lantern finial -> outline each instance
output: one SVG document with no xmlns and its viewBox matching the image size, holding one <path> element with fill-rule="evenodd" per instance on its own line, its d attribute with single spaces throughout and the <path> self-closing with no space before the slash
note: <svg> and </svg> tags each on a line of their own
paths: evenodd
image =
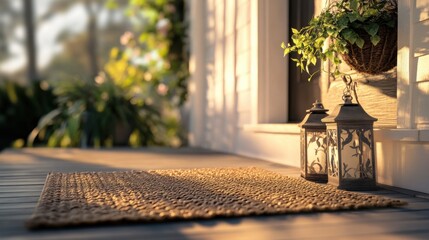
<svg viewBox="0 0 429 240">
<path fill-rule="evenodd" d="M 312 110 L 324 110 L 324 106 L 323 106 L 322 102 L 321 102 L 318 100 L 317 100 L 311 105 L 313 105 Z"/>
</svg>

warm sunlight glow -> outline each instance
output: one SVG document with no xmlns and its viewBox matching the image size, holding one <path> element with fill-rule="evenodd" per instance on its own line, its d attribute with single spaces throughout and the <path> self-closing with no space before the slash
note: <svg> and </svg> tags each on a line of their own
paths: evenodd
<svg viewBox="0 0 429 240">
<path fill-rule="evenodd" d="M 16 164 L 24 164 L 22 165 L 30 164 L 34 164 L 37 162 L 37 158 L 30 155 L 22 154 L 21 152 L 12 150 L 7 150 L 7 155 L 3 154 L 0 154 L 0 165 L 5 164 L 11 164 L 9 165 Z"/>
</svg>

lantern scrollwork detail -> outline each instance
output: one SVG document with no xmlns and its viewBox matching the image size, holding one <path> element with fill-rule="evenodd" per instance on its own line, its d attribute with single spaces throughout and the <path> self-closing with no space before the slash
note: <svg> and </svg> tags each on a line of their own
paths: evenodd
<svg viewBox="0 0 429 240">
<path fill-rule="evenodd" d="M 356 83 L 353 83 L 350 77 L 344 77 L 344 82 L 346 83 L 346 87 L 343 93 L 343 104 L 339 104 L 328 117 L 321 120 L 326 123 L 327 129 L 328 179 L 328 183 L 336 186 L 341 189 L 350 190 L 372 190 L 377 189 L 376 184 L 375 159 L 373 132 L 373 123 L 378 120 L 370 116 L 362 107 L 357 99 L 356 88 Z M 353 103 L 352 93 L 354 93 L 357 103 Z"/>
<path fill-rule="evenodd" d="M 301 176 L 308 180 L 318 182 L 327 182 L 327 161 L 326 163 L 327 155 L 327 142 L 326 125 L 320 121 L 329 114 L 325 113 L 329 110 L 324 109 L 322 102 L 316 101 L 311 109 L 308 109 L 306 115 L 303 120 L 299 125 L 301 128 L 300 144 L 301 142 Z"/>
</svg>

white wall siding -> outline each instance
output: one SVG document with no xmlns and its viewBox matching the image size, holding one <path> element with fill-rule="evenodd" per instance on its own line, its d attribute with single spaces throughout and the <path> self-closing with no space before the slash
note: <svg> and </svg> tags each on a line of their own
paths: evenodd
<svg viewBox="0 0 429 240">
<path fill-rule="evenodd" d="M 421 0 L 416 2 L 416 6 L 414 9 L 414 17 L 417 21 L 413 24 L 414 26 L 412 31 L 416 34 L 413 34 L 414 39 L 413 56 L 414 66 L 416 71 L 415 78 L 415 84 L 413 92 L 415 95 L 415 104 L 417 107 L 415 112 L 416 116 L 415 119 L 416 128 L 421 129 L 429 129 L 429 66 L 429 20 L 428 16 L 429 2 Z"/>
<path fill-rule="evenodd" d="M 296 166 L 299 162 L 296 141 L 298 136 L 295 131 L 291 134 L 282 135 L 249 131 L 246 126 L 268 121 L 285 123 L 286 119 L 287 92 L 286 69 L 286 60 L 283 58 L 280 43 L 287 38 L 287 1 L 281 0 L 204 0 L 202 11 L 205 18 L 205 29 L 202 38 L 191 40 L 198 41 L 203 41 L 205 45 L 203 58 L 205 74 L 203 78 L 195 80 L 204 82 L 203 115 L 192 122 L 202 121 L 203 131 L 199 134 L 203 135 L 203 141 L 190 143 L 195 146 L 200 146 L 216 150 L 238 153 L 244 155 L 264 158 Z M 202 5 L 200 0 L 189 0 L 194 2 L 200 1 L 197 5 Z"/>
<path fill-rule="evenodd" d="M 250 21 L 251 23 L 250 14 L 250 1 L 237 1 L 237 14 L 235 30 L 236 32 L 236 47 L 235 51 L 236 57 L 235 73 L 236 85 L 236 104 L 237 118 L 236 125 L 238 131 L 243 125 L 251 123 L 251 114 L 250 71 Z"/>
<path fill-rule="evenodd" d="M 202 9 L 204 18 L 206 17 L 203 38 L 191 40 L 198 41 L 204 41 L 205 46 L 204 51 L 204 62 L 205 74 L 203 77 L 204 87 L 204 98 L 202 102 L 205 116 L 193 121 L 202 121 L 203 130 L 200 134 L 204 135 L 201 142 L 193 142 L 194 145 L 222 151 L 234 152 L 238 128 L 249 123 L 251 119 L 250 95 L 250 2 L 241 0 L 205 0 Z M 197 1 L 191 2 L 191 7 L 195 7 L 192 4 Z"/>
<path fill-rule="evenodd" d="M 398 79 L 397 93 L 398 99 L 398 129 L 376 133 L 375 135 L 376 145 L 378 182 L 423 192 L 429 193 L 429 175 L 427 171 L 429 167 L 429 74 L 428 66 L 429 42 L 429 0 L 400 0 L 398 4 L 398 61 L 397 65 Z"/>
</svg>

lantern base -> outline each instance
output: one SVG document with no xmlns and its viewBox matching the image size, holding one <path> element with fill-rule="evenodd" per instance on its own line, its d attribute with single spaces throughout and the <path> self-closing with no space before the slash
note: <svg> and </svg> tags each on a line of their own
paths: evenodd
<svg viewBox="0 0 429 240">
<path fill-rule="evenodd" d="M 371 191 L 378 190 L 379 188 L 376 184 L 375 180 L 373 179 L 343 179 L 339 182 L 338 178 L 328 177 L 328 184 L 336 186 L 337 188 L 342 190 L 357 191 Z"/>
<path fill-rule="evenodd" d="M 309 181 L 320 183 L 326 183 L 328 182 L 328 178 L 327 174 L 307 174 L 307 176 L 305 176 L 302 174 L 301 173 L 301 177 Z"/>
</svg>

